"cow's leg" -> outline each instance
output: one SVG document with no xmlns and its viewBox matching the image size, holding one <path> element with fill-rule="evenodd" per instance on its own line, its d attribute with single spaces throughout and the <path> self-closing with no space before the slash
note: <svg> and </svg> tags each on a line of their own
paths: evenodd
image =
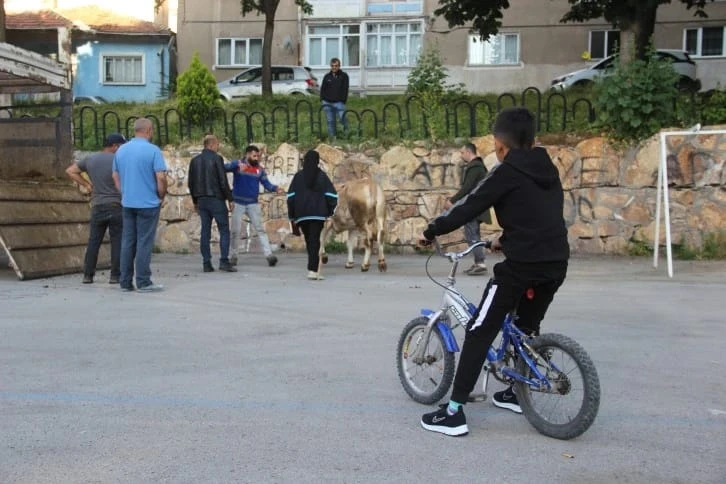
<svg viewBox="0 0 726 484">
<path fill-rule="evenodd" d="M 348 255 L 347 260 L 345 266 L 346 269 L 350 269 L 354 267 L 354 260 L 353 251 L 357 245 L 358 237 L 358 232 L 354 229 L 348 231 L 347 241 L 346 242 L 348 251 Z"/>
<path fill-rule="evenodd" d="M 328 257 L 325 251 L 325 246 L 331 226 L 331 221 L 329 220 L 325 222 L 324 227 L 321 233 L 319 255 L 321 264 L 327 264 L 328 260 Z"/>
<path fill-rule="evenodd" d="M 378 267 L 380 272 L 385 272 L 387 269 L 387 265 L 385 260 L 384 249 L 384 243 L 383 236 L 384 232 L 381 223 L 377 223 L 376 237 L 378 257 Z"/>
<path fill-rule="evenodd" d="M 361 265 L 361 271 L 365 272 L 369 270 L 370 266 L 370 258 L 371 254 L 372 242 L 371 244 L 372 233 L 370 225 L 366 225 L 366 231 L 364 243 L 364 256 L 363 261 Z"/>
</svg>

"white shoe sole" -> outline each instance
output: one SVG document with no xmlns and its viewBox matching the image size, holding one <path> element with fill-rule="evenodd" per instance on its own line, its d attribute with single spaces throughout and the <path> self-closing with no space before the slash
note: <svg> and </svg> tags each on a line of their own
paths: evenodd
<svg viewBox="0 0 726 484">
<path fill-rule="evenodd" d="M 466 424 L 456 427 L 446 427 L 433 425 L 429 425 L 421 421 L 421 424 L 424 429 L 435 432 L 444 434 L 450 436 L 463 436 L 468 434 L 468 427 Z"/>
<path fill-rule="evenodd" d="M 504 402 L 500 402 L 496 400 L 492 399 L 493 404 L 497 407 L 510 410 L 518 414 L 522 413 L 521 407 L 517 404 L 508 403 Z"/>
</svg>

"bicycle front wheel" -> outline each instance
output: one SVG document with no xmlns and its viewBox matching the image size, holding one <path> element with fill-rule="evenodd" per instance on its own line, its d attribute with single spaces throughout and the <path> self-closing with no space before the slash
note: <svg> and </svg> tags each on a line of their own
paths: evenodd
<svg viewBox="0 0 726 484">
<path fill-rule="evenodd" d="M 570 338 L 559 334 L 544 334 L 534 338 L 530 344 L 543 360 L 537 363 L 538 370 L 545 375 L 552 389 L 539 389 L 522 382 L 516 382 L 516 390 L 519 403 L 525 416 L 531 425 L 542 434 L 558 439 L 569 440 L 582 434 L 591 426 L 599 410 L 600 396 L 600 388 L 599 379 L 594 365 L 589 356 L 579 344 Z M 518 358 L 516 370 L 525 377 L 536 380 L 535 374 L 522 358 Z"/>
<path fill-rule="evenodd" d="M 430 337 L 425 341 L 424 334 L 428 320 L 424 317 L 419 317 L 409 322 L 403 330 L 397 345 L 397 365 L 399 378 L 405 391 L 414 401 L 424 404 L 432 404 L 437 402 L 445 396 L 453 381 L 455 366 L 455 359 L 454 354 L 447 351 L 443 338 L 436 329 L 432 330 Z M 414 362 L 413 357 L 420 345 L 426 345 L 423 354 L 421 361 Z"/>
</svg>

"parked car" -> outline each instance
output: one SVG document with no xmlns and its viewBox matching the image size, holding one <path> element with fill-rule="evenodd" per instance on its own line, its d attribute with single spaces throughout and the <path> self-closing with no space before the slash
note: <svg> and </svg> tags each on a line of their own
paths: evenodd
<svg viewBox="0 0 726 484">
<path fill-rule="evenodd" d="M 577 86 L 583 87 L 593 83 L 598 77 L 608 75 L 612 73 L 612 69 L 617 61 L 616 56 L 613 55 L 587 68 L 569 73 L 551 80 L 552 89 L 566 89 Z M 696 69 L 696 65 L 687 52 L 679 50 L 666 50 L 658 49 L 656 53 L 657 58 L 671 62 L 674 69 L 680 76 L 679 87 L 684 90 L 689 90 L 698 91 L 701 87 L 701 83 L 697 76 Z"/>
<path fill-rule="evenodd" d="M 296 66 L 272 66 L 272 94 L 309 95 L 320 93 L 317 79 L 308 67 Z M 230 79 L 218 83 L 218 88 L 223 99 L 228 101 L 237 98 L 262 93 L 262 66 L 254 66 L 243 71 Z"/>
<path fill-rule="evenodd" d="M 100 96 L 75 96 L 74 99 L 74 104 L 78 105 L 79 104 L 107 104 L 108 102 L 106 99 Z"/>
</svg>

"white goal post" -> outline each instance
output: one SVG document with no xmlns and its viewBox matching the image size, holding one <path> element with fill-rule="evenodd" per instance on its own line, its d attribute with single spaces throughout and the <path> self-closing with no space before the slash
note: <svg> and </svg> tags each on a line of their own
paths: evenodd
<svg viewBox="0 0 726 484">
<path fill-rule="evenodd" d="M 660 160 L 658 172 L 655 228 L 654 245 L 654 253 L 653 264 L 657 269 L 658 261 L 660 234 L 661 208 L 661 202 L 663 203 L 664 219 L 666 242 L 667 268 L 669 277 L 673 278 L 673 269 L 671 237 L 667 164 L 667 145 L 666 141 L 668 136 L 694 136 L 714 134 L 726 134 L 726 130 L 707 130 L 701 131 L 701 125 L 698 124 L 687 130 L 675 131 L 665 131 L 660 133 Z"/>
</svg>

